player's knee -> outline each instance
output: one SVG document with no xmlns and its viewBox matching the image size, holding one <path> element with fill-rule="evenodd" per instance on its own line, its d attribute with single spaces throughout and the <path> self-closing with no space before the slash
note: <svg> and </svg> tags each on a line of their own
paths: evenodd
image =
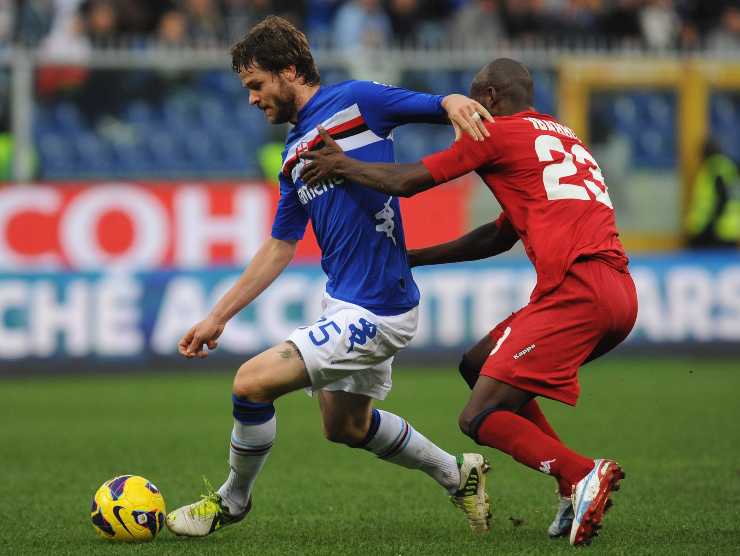
<svg viewBox="0 0 740 556">
<path fill-rule="evenodd" d="M 462 433 L 466 435 L 466 436 L 470 436 L 470 431 L 471 419 L 468 414 L 465 410 L 461 412 L 458 418 L 458 425 Z"/>
<path fill-rule="evenodd" d="M 461 431 L 464 434 L 469 437 L 478 444 L 480 444 L 478 437 L 478 431 L 485 419 L 492 413 L 500 409 L 498 406 L 492 406 L 481 410 L 476 408 L 475 410 L 467 408 L 461 413 L 458 420 L 458 424 Z"/>
<path fill-rule="evenodd" d="M 480 368 L 474 364 L 469 355 L 466 352 L 461 359 L 458 368 L 460 374 L 470 388 L 472 389 L 477 381 L 480 372 Z"/>
<path fill-rule="evenodd" d="M 274 400 L 269 391 L 260 379 L 259 374 L 250 368 L 250 361 L 241 366 L 234 379 L 232 391 L 233 395 L 239 398 L 247 399 L 254 402 L 267 403 L 272 403 Z"/>
</svg>

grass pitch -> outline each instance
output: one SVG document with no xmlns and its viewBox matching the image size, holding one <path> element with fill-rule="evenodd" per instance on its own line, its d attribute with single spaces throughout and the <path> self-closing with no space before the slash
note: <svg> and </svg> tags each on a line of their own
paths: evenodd
<svg viewBox="0 0 740 556">
<path fill-rule="evenodd" d="M 198 498 L 204 474 L 218 487 L 225 474 L 230 420 L 230 373 L 128 375 L 0 381 L 0 554 L 111 554 L 274 554 L 389 555 L 566 554 L 575 551 L 564 539 L 549 541 L 545 532 L 555 508 L 554 480 L 523 467 L 493 449 L 478 448 L 457 430 L 456 417 L 468 395 L 463 383 L 452 370 L 398 369 L 391 397 L 381 406 L 404 415 L 419 430 L 450 451 L 483 451 L 493 462 L 488 484 L 493 506 L 493 530 L 487 536 L 472 537 L 462 517 L 428 476 L 379 461 L 368 453 L 329 443 L 323 439 L 316 402 L 299 392 L 278 401 L 278 437 L 268 463 L 256 485 L 253 511 L 244 522 L 204 539 L 179 539 L 165 531 L 150 545 L 116 545 L 97 538 L 89 521 L 90 500 L 99 483 L 119 473 L 142 474 L 160 487 L 170 509 Z M 736 361 L 616 359 L 591 364 L 581 371 L 582 397 L 576 410 L 546 400 L 542 406 L 561 436 L 574 448 L 588 455 L 616 457 L 628 473 L 600 536 L 588 550 L 601 554 L 739 554 L 740 548 L 740 364 Z"/>
</svg>

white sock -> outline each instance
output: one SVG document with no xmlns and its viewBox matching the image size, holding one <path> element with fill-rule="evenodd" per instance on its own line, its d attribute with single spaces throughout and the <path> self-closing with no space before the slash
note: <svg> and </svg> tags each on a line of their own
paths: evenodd
<svg viewBox="0 0 740 556">
<path fill-rule="evenodd" d="M 446 452 L 437 446 L 416 430 L 405 419 L 384 410 L 373 409 L 373 420 L 368 438 L 362 448 L 372 452 L 382 459 L 410 469 L 421 469 L 452 494 L 459 489 L 460 475 L 455 456 Z"/>
<path fill-rule="evenodd" d="M 231 437 L 229 458 L 230 472 L 228 478 L 218 491 L 231 514 L 239 514 L 246 509 L 255 479 L 263 466 L 270 452 L 276 433 L 276 418 L 274 416 L 266 422 L 259 424 L 245 424 L 235 419 Z"/>
</svg>

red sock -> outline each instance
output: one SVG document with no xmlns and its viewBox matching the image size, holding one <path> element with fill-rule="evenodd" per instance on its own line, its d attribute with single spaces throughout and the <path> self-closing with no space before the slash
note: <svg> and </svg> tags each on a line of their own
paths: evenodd
<svg viewBox="0 0 740 556">
<path fill-rule="evenodd" d="M 575 484 L 593 469 L 594 461 L 572 451 L 559 441 L 547 435 L 532 422 L 510 411 L 494 411 L 484 419 L 477 431 L 478 442 L 509 454 L 517 461 L 531 468 L 554 476 L 571 484 Z"/>
<path fill-rule="evenodd" d="M 533 398 L 519 410 L 518 414 L 533 423 L 543 432 L 552 438 L 559 441 L 559 437 L 545 417 L 537 401 Z M 566 480 L 560 477 L 556 477 L 558 484 L 558 491 L 561 496 L 571 496 L 572 485 Z"/>
<path fill-rule="evenodd" d="M 533 398 L 518 411 L 519 415 L 534 423 L 542 431 L 549 436 L 559 441 L 559 437 L 547 420 L 545 416 L 542 412 L 537 400 Z"/>
</svg>

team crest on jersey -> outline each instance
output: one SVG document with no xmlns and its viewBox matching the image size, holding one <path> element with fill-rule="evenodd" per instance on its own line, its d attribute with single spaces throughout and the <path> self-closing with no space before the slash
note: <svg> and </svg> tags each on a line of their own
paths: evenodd
<svg viewBox="0 0 740 556">
<path fill-rule="evenodd" d="M 373 132 L 368 126 L 357 104 L 354 104 L 337 112 L 319 124 L 329 133 L 343 151 L 348 152 L 384 140 Z M 318 133 L 317 128 L 313 128 L 297 140 L 287 151 L 282 168 L 282 173 L 287 177 L 291 177 L 294 183 L 298 183 L 300 173 L 305 163 L 300 157 L 300 153 L 309 150 L 321 148 L 323 141 Z"/>
</svg>

